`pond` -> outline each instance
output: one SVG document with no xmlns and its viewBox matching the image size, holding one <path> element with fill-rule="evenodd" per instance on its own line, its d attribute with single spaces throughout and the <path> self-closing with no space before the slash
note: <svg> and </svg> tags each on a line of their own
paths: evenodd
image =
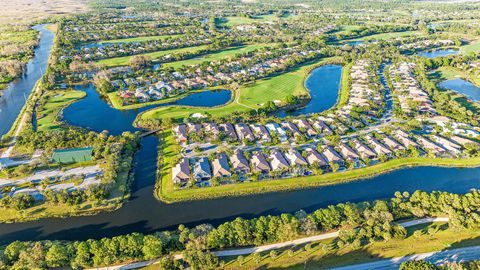
<svg viewBox="0 0 480 270">
<path fill-rule="evenodd" d="M 45 28 L 46 25 L 37 25 L 32 28 L 40 32 L 40 38 L 38 46 L 34 50 L 34 58 L 27 63 L 25 74 L 10 84 L 6 89 L 1 91 L 0 104 L 0 137 L 8 132 L 14 122 L 19 114 L 34 86 L 41 77 L 45 71 L 47 63 L 53 43 L 54 35 L 51 31 Z"/>
<path fill-rule="evenodd" d="M 425 51 L 417 52 L 416 54 L 423 57 L 429 58 L 442 57 L 450 55 L 455 55 L 459 53 L 459 51 L 455 49 L 438 49 L 436 50 L 429 51 Z"/>
<path fill-rule="evenodd" d="M 450 89 L 464 95 L 468 98 L 474 101 L 479 102 L 480 102 L 480 87 L 477 86 L 463 79 L 450 79 L 452 80 L 447 80 L 440 83 L 437 85 L 441 88 L 448 89 Z"/>
<path fill-rule="evenodd" d="M 275 114 L 280 117 L 304 115 L 321 112 L 331 108 L 336 104 L 338 98 L 342 71 L 342 66 L 338 65 L 324 65 L 315 69 L 310 73 L 305 82 L 305 86 L 309 92 L 311 99 L 305 107 L 290 111 L 283 110 Z"/>
<path fill-rule="evenodd" d="M 150 105 L 138 109 L 128 110 L 116 110 L 105 102 L 92 84 L 85 86 L 76 86 L 75 89 L 84 91 L 88 94 L 85 98 L 72 104 L 63 111 L 63 119 L 69 124 L 86 128 L 98 132 L 105 130 L 109 131 L 109 134 L 118 135 L 125 131 L 129 131 L 134 132 L 139 130 L 132 125 L 137 115 L 142 112 L 156 107 L 177 105 L 201 107 L 212 107 L 226 104 L 231 98 L 232 94 L 230 90 L 210 90 L 201 92 L 193 93 L 176 101 L 162 104 Z"/>
</svg>

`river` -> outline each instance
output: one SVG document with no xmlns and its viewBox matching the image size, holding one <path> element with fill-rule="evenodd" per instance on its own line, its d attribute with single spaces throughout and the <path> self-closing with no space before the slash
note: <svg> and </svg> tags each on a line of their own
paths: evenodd
<svg viewBox="0 0 480 270">
<path fill-rule="evenodd" d="M 23 107 L 37 80 L 39 80 L 45 71 L 53 43 L 54 38 L 54 34 L 43 25 L 37 25 L 32 28 L 39 31 L 40 39 L 38 46 L 34 50 L 34 58 L 27 63 L 25 74 L 11 83 L 6 89 L 2 91 L 2 95 L 0 98 L 0 138 L 9 131 L 12 125 Z"/>
<path fill-rule="evenodd" d="M 356 202 L 391 197 L 395 191 L 413 191 L 420 189 L 427 191 L 438 190 L 461 193 L 480 186 L 480 168 L 459 169 L 455 168 L 420 167 L 403 169 L 364 180 L 322 187 L 286 192 L 279 192 L 236 197 L 223 198 L 166 204 L 155 199 L 153 195 L 155 176 L 158 140 L 153 136 L 144 138 L 141 142 L 141 147 L 135 158 L 135 174 L 130 201 L 118 210 L 110 212 L 105 212 L 92 216 L 61 218 L 47 218 L 30 222 L 0 225 L 0 245 L 16 240 L 30 240 L 53 239 L 78 240 L 106 237 L 135 232 L 148 233 L 159 230 L 176 228 L 180 224 L 191 226 L 202 223 L 210 223 L 215 225 L 239 216 L 249 218 L 261 215 L 291 212 L 301 209 L 309 211 L 332 204 L 349 201 Z M 123 131 L 135 130 L 131 125 L 136 114 L 149 108 L 129 111 L 117 111 L 106 104 L 91 86 L 84 88 L 87 93 L 87 97 L 73 104 L 64 111 L 64 118 L 68 123 L 99 131 L 107 129 L 112 134 L 118 134 Z M 212 101 L 204 97 L 197 97 L 202 105 L 212 105 Z M 318 80 L 319 85 L 338 78 L 328 77 L 323 80 Z M 338 85 L 330 89 L 338 95 Z M 186 99 L 191 106 L 199 103 Z"/>
</svg>

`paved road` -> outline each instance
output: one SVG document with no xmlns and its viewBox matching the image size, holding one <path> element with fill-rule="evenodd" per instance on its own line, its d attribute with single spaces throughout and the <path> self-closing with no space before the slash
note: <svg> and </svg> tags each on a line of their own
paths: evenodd
<svg viewBox="0 0 480 270">
<path fill-rule="evenodd" d="M 219 257 L 230 256 L 248 255 L 249 254 L 273 250 L 285 247 L 298 245 L 305 244 L 338 237 L 339 230 L 335 232 L 325 233 L 317 235 L 284 242 L 261 246 L 235 249 L 227 250 L 216 251 L 212 252 Z M 134 269 L 139 268 L 158 263 L 158 260 L 151 260 L 134 263 L 118 265 L 99 268 L 92 268 L 89 270 L 123 270 Z M 448 222 L 449 219 L 446 217 L 440 217 L 438 218 L 426 218 L 415 220 L 400 223 L 398 224 L 404 227 L 409 227 L 422 224 L 436 222 Z M 177 254 L 173 257 L 176 259 L 180 259 L 183 257 L 181 254 Z M 351 269 L 357 269 L 355 268 L 348 268 Z"/>
<path fill-rule="evenodd" d="M 373 270 L 371 269 L 380 270 L 396 270 L 399 268 L 400 264 L 406 261 L 419 260 L 425 260 L 433 263 L 439 265 L 449 262 L 471 261 L 480 259 L 480 246 L 474 246 L 472 247 L 462 248 L 426 253 L 416 254 L 408 256 L 394 258 L 387 260 L 378 261 L 369 263 L 359 264 L 331 269 L 334 270 Z"/>
</svg>

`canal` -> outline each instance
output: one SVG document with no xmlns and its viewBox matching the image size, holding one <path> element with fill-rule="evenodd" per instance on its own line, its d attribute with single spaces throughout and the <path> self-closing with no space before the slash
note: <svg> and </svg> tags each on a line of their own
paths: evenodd
<svg viewBox="0 0 480 270">
<path fill-rule="evenodd" d="M 7 133 L 16 119 L 25 103 L 35 84 L 42 76 L 45 71 L 54 39 L 54 34 L 43 25 L 37 25 L 32 28 L 39 31 L 40 38 L 38 46 L 34 50 L 34 58 L 27 63 L 25 74 L 11 83 L 6 89 L 2 91 L 2 95 L 0 98 L 0 137 Z"/>
<path fill-rule="evenodd" d="M 141 147 L 135 157 L 135 173 L 131 199 L 120 210 L 105 212 L 92 216 L 61 218 L 46 218 L 31 222 L 0 225 L 0 245 L 16 240 L 30 240 L 53 239 L 78 240 L 106 237 L 135 232 L 150 233 L 159 230 L 176 228 L 180 224 L 191 226 L 202 223 L 210 223 L 215 225 L 239 216 L 249 218 L 261 215 L 291 212 L 301 209 L 309 211 L 332 204 L 350 201 L 355 202 L 391 197 L 395 191 L 407 191 L 412 192 L 419 189 L 427 191 L 438 190 L 459 193 L 463 193 L 480 186 L 480 168 L 459 169 L 455 168 L 422 167 L 406 168 L 371 178 L 348 183 L 294 191 L 261 194 L 166 204 L 154 198 L 153 193 L 155 178 L 158 140 L 153 136 L 144 138 L 141 142 Z M 137 114 L 152 107 L 128 111 L 119 111 L 112 108 L 101 98 L 92 86 L 80 88 L 87 92 L 87 97 L 73 104 L 64 110 L 64 120 L 71 124 L 97 131 L 107 130 L 112 134 L 119 134 L 124 131 L 135 131 L 132 124 Z M 176 104 L 196 106 L 213 106 L 225 103 L 230 99 L 231 92 L 207 93 L 200 96 L 190 96 L 176 102 Z M 333 81 L 338 81 L 341 68 L 333 66 L 327 68 L 318 82 L 321 86 Z M 320 99 L 326 102 L 316 104 L 322 108 L 329 108 L 335 103 L 338 92 L 338 82 L 327 89 L 333 93 L 321 93 L 329 96 L 328 100 L 320 95 Z M 211 95 L 218 95 L 214 100 Z"/>
</svg>

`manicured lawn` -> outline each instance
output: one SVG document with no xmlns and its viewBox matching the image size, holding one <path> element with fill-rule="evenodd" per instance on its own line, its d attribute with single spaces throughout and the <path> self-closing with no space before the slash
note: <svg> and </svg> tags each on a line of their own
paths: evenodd
<svg viewBox="0 0 480 270">
<path fill-rule="evenodd" d="M 353 250 L 349 247 L 339 249 L 335 247 L 333 239 L 320 242 L 319 243 L 326 244 L 329 248 L 327 254 L 319 247 L 318 243 L 313 244 L 311 250 L 306 252 L 303 246 L 291 248 L 294 252 L 294 256 L 290 257 L 287 253 L 288 249 L 284 249 L 280 251 L 278 257 L 274 260 L 269 256 L 268 252 L 261 253 L 263 259 L 257 264 L 253 259 L 253 255 L 245 256 L 243 265 L 239 265 L 235 257 L 224 258 L 226 265 L 225 269 L 287 269 L 292 270 L 315 269 L 327 269 L 333 267 L 343 266 L 408 255 L 416 253 L 422 253 L 443 250 L 449 248 L 454 248 L 477 245 L 480 244 L 480 232 L 473 230 L 464 230 L 456 231 L 448 228 L 448 224 L 444 223 L 434 223 L 432 224 L 425 224 L 413 227 L 407 229 L 408 233 L 407 238 L 402 240 L 393 239 L 385 242 L 376 242 L 363 247 L 357 250 Z M 413 236 L 413 232 L 418 230 L 423 233 L 418 238 Z M 429 235 L 427 232 L 429 228 L 437 231 Z"/>
<path fill-rule="evenodd" d="M 159 58 L 164 55 L 176 52 L 195 52 L 206 48 L 208 46 L 204 45 L 201 45 L 203 46 L 190 47 L 178 49 L 166 50 L 158 51 L 149 53 L 141 54 L 142 55 L 148 56 L 152 58 L 152 60 L 158 59 Z M 106 59 L 103 59 L 96 62 L 100 64 L 110 67 L 121 66 L 128 65 L 130 58 L 134 56 L 132 55 L 130 56 L 118 57 Z"/>
<path fill-rule="evenodd" d="M 57 116 L 60 110 L 78 99 L 83 98 L 86 94 L 82 91 L 67 90 L 65 91 L 61 91 L 47 92 L 44 97 L 46 98 L 46 104 L 42 107 L 45 108 L 37 113 L 37 130 L 42 131 L 56 129 L 59 127 L 59 123 L 57 121 Z"/>
<path fill-rule="evenodd" d="M 475 40 L 471 42 L 472 43 L 460 47 L 460 51 L 465 54 L 474 52 L 472 53 L 480 52 L 480 40 Z"/>
<path fill-rule="evenodd" d="M 178 150 L 170 129 L 162 134 L 161 151 L 159 155 L 164 158 L 164 165 L 161 169 L 161 188 L 156 188 L 157 195 L 162 201 L 169 202 L 183 201 L 212 198 L 221 197 L 236 196 L 259 193 L 293 190 L 310 187 L 329 185 L 343 182 L 347 182 L 370 177 L 408 166 L 434 166 L 457 167 L 471 167 L 480 165 L 480 157 L 468 159 L 457 159 L 447 158 L 443 159 L 431 158 L 407 158 L 390 160 L 390 161 L 359 169 L 313 176 L 250 182 L 202 188 L 190 188 L 175 190 L 173 188 L 171 169 L 174 165 Z"/>
<path fill-rule="evenodd" d="M 404 31 L 402 32 L 393 32 L 385 33 L 370 35 L 354 39 L 342 40 L 342 42 L 358 41 L 373 40 L 384 40 L 413 35 L 417 36 L 422 35 L 422 33 L 418 31 Z"/>
<path fill-rule="evenodd" d="M 250 45 L 246 45 L 228 48 L 215 53 L 207 54 L 203 56 L 186 60 L 167 63 L 162 66 L 169 67 L 178 68 L 184 66 L 197 64 L 208 61 L 213 61 L 235 56 L 237 54 L 241 53 L 245 53 L 267 46 L 271 46 L 274 44 L 254 44 Z"/>
<path fill-rule="evenodd" d="M 215 116 L 224 116 L 236 112 L 244 112 L 252 109 L 249 107 L 258 108 L 260 104 L 270 101 L 277 100 L 284 101 L 287 96 L 293 94 L 295 95 L 308 93 L 303 84 L 306 77 L 310 70 L 318 65 L 325 64 L 335 59 L 328 58 L 315 63 L 302 66 L 294 69 L 290 71 L 270 78 L 259 80 L 252 85 L 244 86 L 240 87 L 240 92 L 239 103 L 234 101 L 226 105 L 213 108 L 200 108 L 177 106 L 173 106 L 157 108 L 148 111 L 138 116 L 144 119 L 152 118 L 156 119 L 161 118 L 167 118 L 178 119 L 187 117 L 195 113 L 208 113 Z"/>
</svg>

